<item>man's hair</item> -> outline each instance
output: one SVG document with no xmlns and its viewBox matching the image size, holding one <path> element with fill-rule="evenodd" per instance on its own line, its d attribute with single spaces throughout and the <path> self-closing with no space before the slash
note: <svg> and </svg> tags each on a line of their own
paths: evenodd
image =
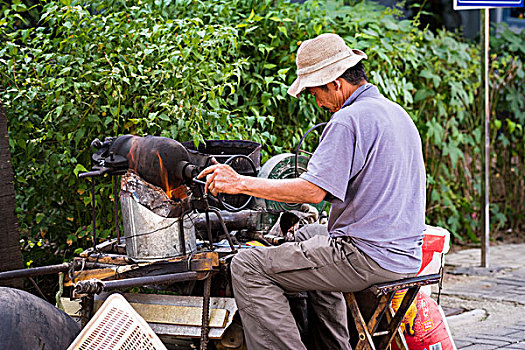
<svg viewBox="0 0 525 350">
<path fill-rule="evenodd" d="M 367 76 L 365 72 L 364 66 L 362 62 L 358 62 L 355 66 L 352 67 L 347 69 L 340 77 L 347 81 L 349 83 L 353 85 L 357 85 L 363 81 L 364 80 L 368 80 Z M 326 85 L 323 85 L 322 88 L 326 90 L 328 89 Z"/>
<path fill-rule="evenodd" d="M 364 80 L 368 80 L 367 76 L 365 72 L 364 66 L 361 61 L 356 64 L 356 65 L 346 70 L 340 77 L 347 81 L 349 83 L 353 85 L 357 85 L 363 81 Z"/>
</svg>

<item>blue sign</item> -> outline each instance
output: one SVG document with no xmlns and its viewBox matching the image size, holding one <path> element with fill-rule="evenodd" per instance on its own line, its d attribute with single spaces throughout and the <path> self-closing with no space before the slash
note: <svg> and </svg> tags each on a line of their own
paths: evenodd
<svg viewBox="0 0 525 350">
<path fill-rule="evenodd" d="M 519 7 L 524 7 L 524 0 L 454 0 L 454 8 L 459 9 L 466 7 L 475 8 L 491 8 L 498 7 L 502 8 Z"/>
</svg>

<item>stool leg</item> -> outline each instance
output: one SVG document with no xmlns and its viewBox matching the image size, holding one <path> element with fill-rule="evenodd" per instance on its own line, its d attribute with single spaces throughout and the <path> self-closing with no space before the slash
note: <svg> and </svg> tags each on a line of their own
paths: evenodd
<svg viewBox="0 0 525 350">
<path fill-rule="evenodd" d="M 405 315 L 408 309 L 412 303 L 415 299 L 420 288 L 420 286 L 416 286 L 408 288 L 408 289 L 397 311 L 389 324 L 388 329 L 389 334 L 381 339 L 381 341 L 378 346 L 379 350 L 385 349 L 389 346 Z"/>
<path fill-rule="evenodd" d="M 385 311 L 389 306 L 393 296 L 395 292 L 390 293 L 385 295 L 385 294 L 381 295 L 376 305 L 375 304 L 374 312 L 370 318 L 368 322 L 367 327 L 369 333 L 373 335 L 377 328 L 382 318 L 385 313 Z"/>
<path fill-rule="evenodd" d="M 395 342 L 399 350 L 408 350 L 408 346 L 405 339 L 404 334 L 400 326 L 395 333 L 393 342 L 394 341 Z M 391 322 L 395 313 L 391 306 L 389 309 L 386 314 L 386 318 L 389 324 Z"/>
<path fill-rule="evenodd" d="M 355 298 L 354 293 L 344 293 L 345 298 L 355 323 L 356 328 L 359 335 L 359 340 L 354 350 L 376 350 L 376 349 L 366 323 L 365 322 L 362 316 Z"/>
</svg>

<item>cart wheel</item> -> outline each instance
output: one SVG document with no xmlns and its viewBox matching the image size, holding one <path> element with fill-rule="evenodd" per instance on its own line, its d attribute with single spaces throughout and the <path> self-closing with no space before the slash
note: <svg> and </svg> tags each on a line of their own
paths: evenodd
<svg viewBox="0 0 525 350">
<path fill-rule="evenodd" d="M 0 287 L 0 308 L 2 316 L 0 319 L 0 349 L 16 349 L 23 350 L 44 349 L 48 350 L 55 349 L 66 349 L 74 340 L 80 331 L 80 325 L 75 322 L 70 316 L 43 300 L 31 294 L 24 291 L 12 288 Z"/>
</svg>

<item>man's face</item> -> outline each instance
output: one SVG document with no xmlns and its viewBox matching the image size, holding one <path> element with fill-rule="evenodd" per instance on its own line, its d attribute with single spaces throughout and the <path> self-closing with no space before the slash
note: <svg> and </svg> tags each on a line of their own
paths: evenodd
<svg viewBox="0 0 525 350">
<path fill-rule="evenodd" d="M 342 106 L 346 100 L 342 91 L 341 86 L 337 80 L 328 84 L 323 87 L 311 87 L 307 88 L 307 92 L 314 96 L 316 102 L 319 107 L 329 111 L 329 112 L 334 113 L 338 111 Z"/>
</svg>

